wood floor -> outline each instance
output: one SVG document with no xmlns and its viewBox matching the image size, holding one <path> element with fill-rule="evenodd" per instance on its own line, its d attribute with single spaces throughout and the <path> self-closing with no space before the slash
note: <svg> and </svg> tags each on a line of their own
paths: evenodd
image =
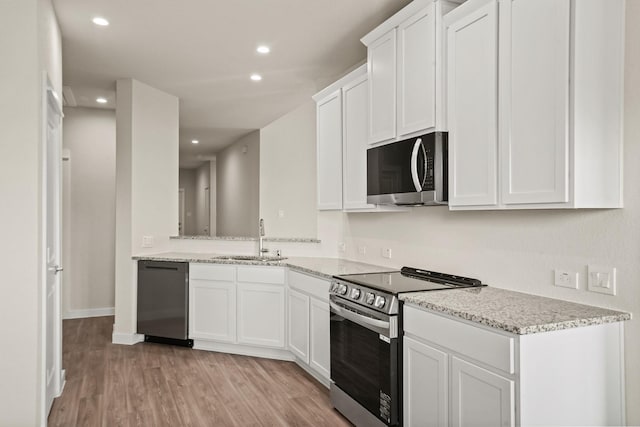
<svg viewBox="0 0 640 427">
<path fill-rule="evenodd" d="M 62 395 L 55 400 L 49 418 L 49 426 L 308 426 L 351 426 L 348 422 L 331 407 L 327 390 L 294 363 L 196 350 L 158 344 L 142 343 L 131 346 L 111 344 L 113 316 L 96 318 L 63 321 L 63 366 L 66 370 L 66 385 Z"/>
</svg>

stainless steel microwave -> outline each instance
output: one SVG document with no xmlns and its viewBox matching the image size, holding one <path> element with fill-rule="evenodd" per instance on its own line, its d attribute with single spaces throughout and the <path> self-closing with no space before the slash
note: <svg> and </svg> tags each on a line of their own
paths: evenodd
<svg viewBox="0 0 640 427">
<path fill-rule="evenodd" d="M 446 132 L 435 132 L 373 148 L 367 149 L 367 202 L 373 204 L 408 205 L 446 205 L 448 200 L 448 161 L 447 156 L 448 140 Z"/>
</svg>

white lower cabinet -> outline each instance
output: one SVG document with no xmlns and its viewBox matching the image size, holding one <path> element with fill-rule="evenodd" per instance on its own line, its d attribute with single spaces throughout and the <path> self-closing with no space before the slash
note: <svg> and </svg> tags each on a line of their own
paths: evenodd
<svg viewBox="0 0 640 427">
<path fill-rule="evenodd" d="M 404 337 L 403 367 L 404 398 L 403 402 L 404 426 L 410 426 L 439 427 L 448 425 L 448 357 L 446 353 L 413 339 Z"/>
<path fill-rule="evenodd" d="M 330 315 L 329 306 L 327 301 L 315 298 L 310 298 L 310 342 L 311 340 L 309 362 L 311 367 L 319 373 L 326 379 L 330 379 L 330 335 L 329 331 L 330 327 Z"/>
<path fill-rule="evenodd" d="M 288 338 L 290 351 L 297 357 L 307 363 L 309 363 L 309 296 L 289 288 L 288 295 Z"/>
<path fill-rule="evenodd" d="M 515 422 L 514 416 L 515 406 L 514 395 L 515 381 L 504 377 L 456 357 L 451 356 L 451 426 L 475 426 L 479 427 L 514 426 Z"/>
<path fill-rule="evenodd" d="M 288 277 L 288 313 L 289 349 L 296 357 L 297 363 L 326 385 L 329 385 L 330 371 L 330 354 L 329 291 L 330 281 L 294 271 L 290 271 Z"/>
<path fill-rule="evenodd" d="M 238 343 L 243 344 L 256 345 L 268 347 L 285 348 L 285 290 L 283 285 L 244 283 L 238 283 L 237 288 L 238 297 L 237 306 L 238 333 L 237 335 Z"/>
<path fill-rule="evenodd" d="M 236 284 L 232 282 L 192 279 L 190 280 L 189 307 L 190 314 L 189 325 L 189 338 L 194 339 L 201 339 L 235 343 L 236 337 Z"/>
<path fill-rule="evenodd" d="M 624 425 L 624 364 L 622 347 L 623 327 L 621 322 L 521 335 L 513 334 L 406 304 L 403 308 L 404 331 L 403 344 L 403 426 L 476 426 L 499 427 L 541 425 Z"/>
</svg>

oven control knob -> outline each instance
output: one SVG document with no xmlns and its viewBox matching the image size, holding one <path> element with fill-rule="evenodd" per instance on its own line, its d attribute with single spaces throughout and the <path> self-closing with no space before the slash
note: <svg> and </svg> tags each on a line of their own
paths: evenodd
<svg viewBox="0 0 640 427">
<path fill-rule="evenodd" d="M 355 300 L 359 299 L 361 294 L 361 293 L 360 289 L 355 288 L 351 290 L 350 297 Z"/>
<path fill-rule="evenodd" d="M 338 285 L 338 284 L 334 282 L 334 283 L 331 284 L 331 286 L 330 291 L 335 293 L 336 291 L 337 293 Z"/>
<path fill-rule="evenodd" d="M 367 304 L 371 305 L 374 303 L 375 295 L 372 293 L 366 293 L 365 299 Z"/>
<path fill-rule="evenodd" d="M 348 290 L 348 289 L 347 285 L 343 284 L 340 284 L 338 289 L 338 293 L 342 295 L 346 295 Z"/>
<path fill-rule="evenodd" d="M 386 302 L 386 301 L 385 297 L 379 296 L 376 296 L 374 305 L 375 307 L 380 309 L 383 308 Z"/>
</svg>

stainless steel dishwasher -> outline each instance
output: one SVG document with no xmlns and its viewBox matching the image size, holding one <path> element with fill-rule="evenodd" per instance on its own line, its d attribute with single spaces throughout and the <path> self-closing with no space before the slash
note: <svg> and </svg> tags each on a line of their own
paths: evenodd
<svg viewBox="0 0 640 427">
<path fill-rule="evenodd" d="M 188 263 L 184 262 L 150 261 L 138 261 L 138 288 L 137 311 L 137 333 L 145 335 L 145 341 L 193 347 L 193 341 L 188 339 Z"/>
</svg>

